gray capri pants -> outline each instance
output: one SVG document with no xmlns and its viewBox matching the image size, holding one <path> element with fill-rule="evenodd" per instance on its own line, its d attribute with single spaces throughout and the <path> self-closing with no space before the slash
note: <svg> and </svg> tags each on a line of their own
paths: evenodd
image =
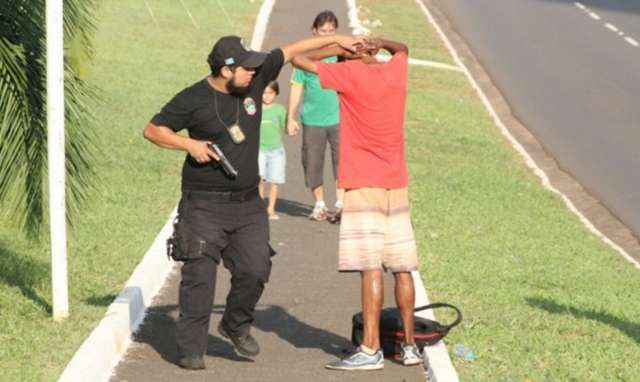
<svg viewBox="0 0 640 382">
<path fill-rule="evenodd" d="M 323 127 L 316 127 L 303 124 L 302 160 L 305 176 L 305 184 L 307 188 L 314 189 L 323 185 L 324 161 L 327 141 L 329 143 L 331 151 L 333 173 L 335 179 L 337 177 L 339 137 L 338 130 L 338 125 Z"/>
</svg>

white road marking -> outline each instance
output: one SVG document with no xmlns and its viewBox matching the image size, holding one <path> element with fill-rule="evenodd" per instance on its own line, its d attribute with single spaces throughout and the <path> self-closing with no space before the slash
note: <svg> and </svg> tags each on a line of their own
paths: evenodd
<svg viewBox="0 0 640 382">
<path fill-rule="evenodd" d="M 607 28 L 614 32 L 619 32 L 619 30 L 616 26 L 609 23 L 606 23 L 605 26 Z"/>
<path fill-rule="evenodd" d="M 453 65 L 446 64 L 438 62 L 427 60 L 423 60 L 419 59 L 409 58 L 409 64 L 420 66 L 424 66 L 428 67 L 441 69 L 455 71 L 460 72 L 464 72 L 460 67 Z"/>
<path fill-rule="evenodd" d="M 577 2 L 573 2 L 575 6 L 583 11 L 587 14 L 592 18 L 599 21 L 602 18 L 598 14 L 592 11 L 587 7 L 581 3 Z M 607 28 L 622 37 L 626 34 L 616 26 L 608 22 L 603 25 Z M 631 37 L 627 36 L 628 37 L 624 37 L 625 41 L 631 45 L 635 47 L 639 47 L 640 43 Z"/>
<path fill-rule="evenodd" d="M 635 47 L 638 47 L 640 45 L 637 41 L 632 38 L 627 36 L 625 39 L 627 42 Z"/>
<path fill-rule="evenodd" d="M 153 21 L 156 26 L 160 26 L 159 25 L 156 18 L 155 17 L 152 9 L 146 0 L 144 1 L 147 9 Z"/>
<path fill-rule="evenodd" d="M 199 26 L 193 17 L 191 13 L 187 7 L 183 0 L 180 0 L 181 3 L 183 7 L 186 12 L 192 23 L 196 29 L 200 29 Z"/>
<path fill-rule="evenodd" d="M 500 131 L 523 158 L 527 166 L 532 169 L 535 175 L 539 177 L 544 188 L 560 196 L 569 210 L 575 214 L 587 229 L 606 243 L 637 269 L 640 270 L 640 263 L 632 257 L 622 248 L 601 232 L 591 223 L 591 221 L 578 210 L 568 196 L 557 189 L 551 184 L 547 174 L 537 164 L 531 156 L 509 131 L 506 127 L 498 114 L 486 95 L 462 60 L 460 56 L 433 17 L 430 12 L 421 0 L 415 0 L 418 4 L 427 18 L 434 27 L 450 52 L 453 57 L 455 62 L 462 68 L 467 78 L 478 94 L 497 127 Z"/>
<path fill-rule="evenodd" d="M 413 58 L 409 58 L 409 64 L 413 65 L 422 66 L 453 71 L 463 72 L 461 68 L 457 66 L 434 61 L 417 59 Z M 378 54 L 375 58 L 379 61 L 386 62 L 390 60 L 392 56 L 385 54 Z"/>
</svg>

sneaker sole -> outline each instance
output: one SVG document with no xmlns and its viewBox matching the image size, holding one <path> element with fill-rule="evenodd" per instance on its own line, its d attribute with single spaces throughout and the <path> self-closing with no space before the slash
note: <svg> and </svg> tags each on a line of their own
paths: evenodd
<svg viewBox="0 0 640 382">
<path fill-rule="evenodd" d="M 406 366 L 413 366 L 418 365 L 424 362 L 420 359 L 412 359 L 414 360 L 409 360 L 403 361 L 403 365 Z"/>
<path fill-rule="evenodd" d="M 218 328 L 218 332 L 225 338 L 230 340 L 233 345 L 235 351 L 240 354 L 246 356 L 252 357 L 256 356 L 260 353 L 258 352 L 253 353 L 251 352 L 247 352 L 238 347 L 231 339 L 231 337 L 229 336 L 221 325 L 219 325 Z"/>
<path fill-rule="evenodd" d="M 179 364 L 178 365 L 181 369 L 188 370 L 203 370 L 205 369 L 205 365 L 199 365 L 195 366 Z"/>
<path fill-rule="evenodd" d="M 325 368 L 332 370 L 351 371 L 359 371 L 376 370 L 380 370 L 384 368 L 384 364 L 380 364 L 382 365 L 371 365 L 356 367 L 341 367 L 337 366 L 325 365 Z"/>
</svg>

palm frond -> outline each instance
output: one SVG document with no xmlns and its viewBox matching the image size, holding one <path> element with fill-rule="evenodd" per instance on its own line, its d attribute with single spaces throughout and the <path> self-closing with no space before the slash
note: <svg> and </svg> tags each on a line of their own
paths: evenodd
<svg viewBox="0 0 640 382">
<path fill-rule="evenodd" d="M 0 6 L 0 202 L 7 209 L 9 216 L 21 226 L 30 237 L 37 237 L 44 219 L 45 181 L 47 156 L 45 39 L 44 0 L 4 0 Z M 67 146 L 67 159 L 65 165 L 68 183 L 68 220 L 72 222 L 73 211 L 79 211 L 79 207 L 95 182 L 91 165 L 95 150 L 92 133 L 87 128 L 91 113 L 88 109 L 88 101 L 95 96 L 95 89 L 91 89 L 85 82 L 89 60 L 93 54 L 91 39 L 95 26 L 93 15 L 96 3 L 92 0 L 64 0 L 65 54 L 65 111 Z"/>
</svg>

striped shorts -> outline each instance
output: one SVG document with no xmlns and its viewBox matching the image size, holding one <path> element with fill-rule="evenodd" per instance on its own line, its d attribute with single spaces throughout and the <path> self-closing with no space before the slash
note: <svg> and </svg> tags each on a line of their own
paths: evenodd
<svg viewBox="0 0 640 382">
<path fill-rule="evenodd" d="M 350 189 L 345 193 L 343 210 L 340 229 L 339 248 L 339 271 L 387 270 L 393 272 L 410 272 L 418 269 L 418 260 L 413 228 L 411 222 L 407 188 L 397 189 L 369 188 Z"/>
</svg>

